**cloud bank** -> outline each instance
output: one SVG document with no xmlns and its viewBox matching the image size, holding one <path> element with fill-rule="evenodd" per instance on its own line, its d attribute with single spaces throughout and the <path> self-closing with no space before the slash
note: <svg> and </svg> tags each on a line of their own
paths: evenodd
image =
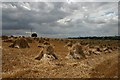
<svg viewBox="0 0 120 80">
<path fill-rule="evenodd" d="M 26 32 L 30 31 L 31 27 L 34 32 L 37 32 L 38 36 L 54 37 L 63 37 L 82 36 L 101 36 L 118 35 L 118 3 L 116 2 L 69 2 L 71 3 L 67 2 L 3 2 L 2 5 L 2 26 L 3 34 L 6 35 L 26 35 L 25 31 Z"/>
</svg>

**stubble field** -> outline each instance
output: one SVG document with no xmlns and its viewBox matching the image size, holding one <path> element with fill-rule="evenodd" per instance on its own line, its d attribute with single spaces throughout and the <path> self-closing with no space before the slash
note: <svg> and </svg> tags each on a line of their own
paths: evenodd
<svg viewBox="0 0 120 80">
<path fill-rule="evenodd" d="M 38 60 L 35 60 L 35 56 L 37 56 L 41 50 L 41 48 L 37 46 L 39 45 L 37 44 L 42 45 L 42 43 L 40 43 L 36 40 L 32 40 L 34 41 L 31 43 L 29 43 L 30 48 L 23 48 L 25 49 L 19 48 L 11 48 L 8 46 L 12 43 L 10 42 L 4 42 L 2 39 L 2 48 L 1 46 L 2 54 L 2 77 L 5 78 L 118 78 L 118 59 L 119 51 L 118 41 L 116 40 L 99 40 L 75 39 L 71 39 L 71 41 L 78 42 L 82 44 L 83 46 L 87 44 L 89 44 L 89 46 L 101 46 L 105 45 L 106 47 L 109 46 L 113 48 L 115 48 L 109 53 L 102 52 L 99 54 L 92 54 L 88 56 L 87 55 L 87 59 L 81 59 L 77 60 L 73 59 L 67 59 L 65 58 L 69 52 L 69 49 L 66 47 L 64 47 L 69 39 L 62 39 L 64 40 L 56 39 L 52 39 L 48 41 L 54 46 L 55 53 L 57 54 L 58 60 L 55 60 L 48 63 L 45 63 Z"/>
</svg>

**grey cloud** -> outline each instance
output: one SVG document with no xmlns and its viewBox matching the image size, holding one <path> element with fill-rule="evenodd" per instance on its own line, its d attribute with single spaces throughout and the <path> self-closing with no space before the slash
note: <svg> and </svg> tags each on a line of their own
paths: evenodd
<svg viewBox="0 0 120 80">
<path fill-rule="evenodd" d="M 91 35 L 114 35 L 118 33 L 116 33 L 117 27 L 117 15 L 118 17 L 117 11 L 117 7 L 118 9 L 117 3 L 102 2 L 96 3 L 98 2 L 90 2 L 92 3 L 86 2 L 76 2 L 68 4 L 67 2 L 39 2 L 37 3 L 33 2 L 23 3 L 17 2 L 15 3 L 12 2 L 8 3 L 3 3 L 2 12 L 2 21 L 3 25 L 2 26 L 5 31 L 3 34 L 7 34 L 7 31 L 12 30 L 21 30 L 24 32 L 28 30 L 28 31 L 32 28 L 34 29 L 32 30 L 36 32 L 40 35 L 44 34 L 44 36 L 49 36 L 49 37 L 54 35 L 54 37 L 60 37 L 60 36 L 64 37 L 68 36 L 67 37 L 71 35 L 71 36 L 75 36 L 84 35 L 82 36 Z M 115 14 L 107 16 L 106 13 L 109 12 L 114 12 Z M 66 21 L 70 19 L 70 21 Z M 14 32 L 10 33 L 13 34 Z M 113 31 L 110 30 L 112 29 Z M 18 33 L 21 34 L 23 33 Z M 112 9 L 111 7 L 112 5 Z"/>
<path fill-rule="evenodd" d="M 36 3 L 32 3 L 35 5 L 39 5 L 36 7 L 34 7 L 39 9 L 39 12 L 24 10 L 26 9 L 22 8 L 21 7 L 23 3 L 22 4 L 18 3 L 15 4 L 17 5 L 14 5 L 15 3 L 13 4 L 11 4 L 15 6 L 17 7 L 17 11 L 16 9 L 11 11 L 10 9 L 4 9 L 3 7 L 3 14 L 2 16 L 3 20 L 3 24 L 5 21 L 5 23 L 9 22 L 8 23 L 12 21 L 18 22 L 17 26 L 18 25 L 21 25 L 22 28 L 21 29 L 23 28 L 21 24 L 22 24 L 21 22 L 23 22 L 23 27 L 24 26 L 29 26 L 24 24 L 24 21 L 27 25 L 28 24 L 32 22 L 36 22 L 40 24 L 43 23 L 50 23 L 55 21 L 66 16 L 67 15 L 69 14 L 63 12 L 58 9 L 54 9 L 49 12 L 45 12 L 47 11 L 47 7 L 45 10 L 46 4 L 44 3 L 38 3 L 40 4 Z M 4 29 L 7 29 L 5 28 L 7 27 L 3 25 L 3 27 L 5 27 Z M 15 28 L 10 28 L 13 29 Z M 8 4 L 10 4 L 9 2 Z M 56 5 L 55 7 L 57 7 Z M 59 5 L 58 7 L 60 7 Z"/>
</svg>

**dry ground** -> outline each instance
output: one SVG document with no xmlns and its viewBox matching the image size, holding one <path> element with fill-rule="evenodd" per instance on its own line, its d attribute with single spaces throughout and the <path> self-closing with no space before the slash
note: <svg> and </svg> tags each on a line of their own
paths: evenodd
<svg viewBox="0 0 120 80">
<path fill-rule="evenodd" d="M 42 48 L 37 47 L 38 43 L 37 41 L 33 43 L 29 43 L 30 47 L 31 48 L 21 49 L 7 47 L 12 43 L 4 42 L 2 42 L 2 77 L 5 78 L 43 78 L 95 78 L 93 77 L 102 78 L 117 78 L 118 76 L 118 51 L 117 49 L 111 53 L 107 53 L 107 54 L 102 53 L 101 55 L 92 55 L 87 57 L 87 59 L 75 60 L 69 60 L 65 59 L 65 58 L 69 51 L 67 47 L 63 47 L 65 46 L 65 43 L 62 41 L 51 41 L 49 42 L 55 45 L 55 51 L 59 59 L 54 61 L 55 62 L 51 62 L 51 64 L 46 64 L 34 59 L 35 56 L 38 55 L 41 49 Z M 101 41 L 105 44 L 108 44 L 113 42 L 115 41 L 109 41 L 108 43 L 103 41 Z M 99 44 L 95 39 L 94 41 L 94 45 L 98 45 Z M 81 40 L 85 42 L 88 40 Z M 117 42 L 116 43 L 117 45 Z"/>
</svg>

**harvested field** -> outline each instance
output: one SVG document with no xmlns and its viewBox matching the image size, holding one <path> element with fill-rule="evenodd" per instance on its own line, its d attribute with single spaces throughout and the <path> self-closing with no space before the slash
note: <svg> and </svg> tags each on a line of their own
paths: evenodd
<svg viewBox="0 0 120 80">
<path fill-rule="evenodd" d="M 102 49 L 108 47 L 108 46 L 112 48 L 112 51 L 110 52 L 104 52 L 104 50 L 99 54 L 91 53 L 89 56 L 88 54 L 86 59 L 82 58 L 83 59 L 66 59 L 65 57 L 68 55 L 69 51 L 68 47 L 63 47 L 66 45 L 66 41 L 70 41 L 66 39 L 61 40 L 49 39 L 49 43 L 53 45 L 54 45 L 54 50 L 58 58 L 59 59 L 53 60 L 55 61 L 50 61 L 50 64 L 45 63 L 39 60 L 35 60 L 35 56 L 37 56 L 43 48 L 39 47 L 38 48 L 38 44 L 42 44 L 41 45 L 43 44 L 38 42 L 40 41 L 34 40 L 34 43 L 29 43 L 30 48 L 12 48 L 8 46 L 12 43 L 9 43 L 2 41 L 2 48 L 0 48 L 2 51 L 2 77 L 5 78 L 118 78 L 118 54 L 119 56 L 118 48 L 119 50 L 118 41 L 116 40 L 90 40 L 81 39 L 83 40 L 75 39 L 71 39 L 72 41 L 77 42 L 78 42 L 84 46 L 88 44 L 91 49 L 96 47 L 93 46 L 98 46 Z M 101 46 L 103 47 L 100 47 Z"/>
</svg>

